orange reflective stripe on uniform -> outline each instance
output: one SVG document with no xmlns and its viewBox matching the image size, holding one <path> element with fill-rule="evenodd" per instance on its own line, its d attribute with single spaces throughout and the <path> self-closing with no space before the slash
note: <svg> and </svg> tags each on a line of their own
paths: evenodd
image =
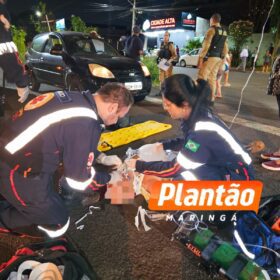
<svg viewBox="0 0 280 280">
<path fill-rule="evenodd" d="M 73 107 L 75 108 L 70 108 L 59 110 L 49 114 L 47 114 L 41 117 L 31 125 L 22 132 L 10 142 L 5 146 L 5 149 L 12 154 L 16 153 L 18 151 L 31 141 L 38 135 L 47 128 L 53 124 L 68 119 L 78 117 L 86 117 L 91 118 L 97 120 L 97 115 L 93 110 L 83 107 Z"/>
<path fill-rule="evenodd" d="M 177 162 L 173 167 L 166 170 L 160 171 L 152 171 L 150 170 L 144 171 L 142 172 L 146 175 L 153 175 L 163 177 L 169 177 L 173 175 L 178 172 L 181 167 Z"/>
</svg>

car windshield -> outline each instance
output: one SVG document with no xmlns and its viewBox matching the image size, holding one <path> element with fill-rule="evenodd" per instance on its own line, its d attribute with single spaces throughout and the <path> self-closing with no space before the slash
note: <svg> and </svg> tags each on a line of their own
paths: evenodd
<svg viewBox="0 0 280 280">
<path fill-rule="evenodd" d="M 119 53 L 111 46 L 105 42 L 101 40 L 96 39 L 92 39 L 88 36 L 84 36 L 79 35 L 75 36 L 65 36 L 65 42 L 66 48 L 69 54 L 72 55 L 78 55 L 80 56 L 93 54 L 96 55 L 117 56 L 119 56 Z"/>
</svg>

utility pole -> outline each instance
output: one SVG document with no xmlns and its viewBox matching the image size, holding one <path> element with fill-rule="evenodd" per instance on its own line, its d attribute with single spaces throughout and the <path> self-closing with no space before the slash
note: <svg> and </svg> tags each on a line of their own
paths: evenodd
<svg viewBox="0 0 280 280">
<path fill-rule="evenodd" d="M 136 0 L 133 0 L 132 15 L 132 22 L 131 31 L 132 31 L 135 24 L 136 18 Z"/>
<path fill-rule="evenodd" d="M 50 33 L 51 31 L 50 25 L 47 13 L 46 15 L 45 18 L 46 16 L 46 20 L 48 27 Z"/>
</svg>

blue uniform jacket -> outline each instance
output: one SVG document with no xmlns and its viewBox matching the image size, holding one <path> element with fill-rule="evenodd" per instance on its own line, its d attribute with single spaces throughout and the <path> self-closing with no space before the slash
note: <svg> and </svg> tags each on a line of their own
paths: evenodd
<svg viewBox="0 0 280 280">
<path fill-rule="evenodd" d="M 110 175 L 106 173 L 99 173 L 94 170 L 92 166 L 93 159 L 99 154 L 97 147 L 100 138 L 102 122 L 98 116 L 95 103 L 90 92 L 85 92 L 81 94 L 77 92 L 67 92 L 59 91 L 54 93 L 49 93 L 41 95 L 28 102 L 23 109 L 16 113 L 10 122 L 8 122 L 1 136 L 0 153 L 1 151 L 0 159 L 8 163 L 12 170 L 17 166 L 16 170 L 23 175 L 33 176 L 43 173 L 52 174 L 56 171 L 60 163 L 63 163 L 64 171 L 64 175 L 68 180 L 68 184 L 72 187 L 79 190 L 83 190 L 93 181 L 97 185 L 105 185 L 110 179 Z"/>
<path fill-rule="evenodd" d="M 136 171 L 149 175 L 155 175 L 161 177 L 171 177 L 175 179 L 198 180 L 248 180 L 254 178 L 251 158 L 236 138 L 232 134 L 224 123 L 210 112 L 204 110 L 199 116 L 192 127 L 190 129 L 188 121 L 182 121 L 182 130 L 185 137 L 163 142 L 164 150 L 170 149 L 179 152 L 177 158 L 169 162 L 151 162 L 137 161 L 136 166 Z"/>
</svg>

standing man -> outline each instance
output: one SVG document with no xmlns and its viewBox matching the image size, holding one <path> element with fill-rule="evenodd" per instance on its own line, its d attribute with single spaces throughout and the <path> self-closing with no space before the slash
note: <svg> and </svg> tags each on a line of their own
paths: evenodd
<svg viewBox="0 0 280 280">
<path fill-rule="evenodd" d="M 220 14 L 215 13 L 210 19 L 210 27 L 206 33 L 203 43 L 201 52 L 199 56 L 198 65 L 199 70 L 198 75 L 198 79 L 202 79 L 208 81 L 211 88 L 212 100 L 213 101 L 215 100 L 216 86 L 216 80 L 218 71 L 223 60 L 228 52 L 228 46 L 226 41 L 227 37 L 227 32 L 220 26 L 221 18 Z"/>
<path fill-rule="evenodd" d="M 140 29 L 138 26 L 134 26 L 132 36 L 129 37 L 126 42 L 125 47 L 125 54 L 126 56 L 136 60 L 139 61 L 140 61 L 140 55 L 144 54 L 143 53 L 143 42 L 139 36 L 140 34 Z"/>
<path fill-rule="evenodd" d="M 246 67 L 247 61 L 249 54 L 248 50 L 248 46 L 247 46 L 243 48 L 240 54 L 241 62 L 237 68 L 237 70 L 241 68 L 239 67 L 242 67 L 242 71 L 245 72 L 246 72 Z"/>
<path fill-rule="evenodd" d="M 27 98 L 29 93 L 28 84 L 28 77 L 23 65 L 19 58 L 18 51 L 16 46 L 12 40 L 11 28 L 10 21 L 10 16 L 5 6 L 6 0 L 0 0 L 0 66 L 3 70 L 8 81 L 16 84 L 18 95 L 20 98 L 17 100 L 22 104 Z"/>
<path fill-rule="evenodd" d="M 50 237 L 57 237 L 63 235 L 69 226 L 70 222 L 69 214 L 62 199 L 53 188 L 53 176 L 59 165 L 63 162 L 64 177 L 69 187 L 77 191 L 82 191 L 89 189 L 89 185 L 96 187 L 103 186 L 109 182 L 113 183 L 116 178 L 116 173 L 109 174 L 95 171 L 92 165 L 94 160 L 106 165 L 121 165 L 121 160 L 116 156 L 107 156 L 98 152 L 97 147 L 101 132 L 102 124 L 111 125 L 116 123 L 120 117 L 124 117 L 129 110 L 133 102 L 133 95 L 120 83 L 107 83 L 92 95 L 89 91 L 79 94 L 72 92 L 60 91 L 41 95 L 31 100 L 8 122 L 0 135 L 0 193 L 7 201 L 0 201 L 0 232 L 24 232 L 23 228 L 40 230 Z"/>
<path fill-rule="evenodd" d="M 166 59 L 170 65 L 168 69 L 165 71 L 161 69 L 159 69 L 159 78 L 160 84 L 167 78 L 171 76 L 173 72 L 173 68 L 172 61 L 175 61 L 177 58 L 176 50 L 173 43 L 169 41 L 170 37 L 170 34 L 167 30 L 164 34 L 163 42 L 161 44 L 160 49 L 158 53 L 158 57 L 157 59 L 158 63 L 161 59 Z"/>
</svg>

